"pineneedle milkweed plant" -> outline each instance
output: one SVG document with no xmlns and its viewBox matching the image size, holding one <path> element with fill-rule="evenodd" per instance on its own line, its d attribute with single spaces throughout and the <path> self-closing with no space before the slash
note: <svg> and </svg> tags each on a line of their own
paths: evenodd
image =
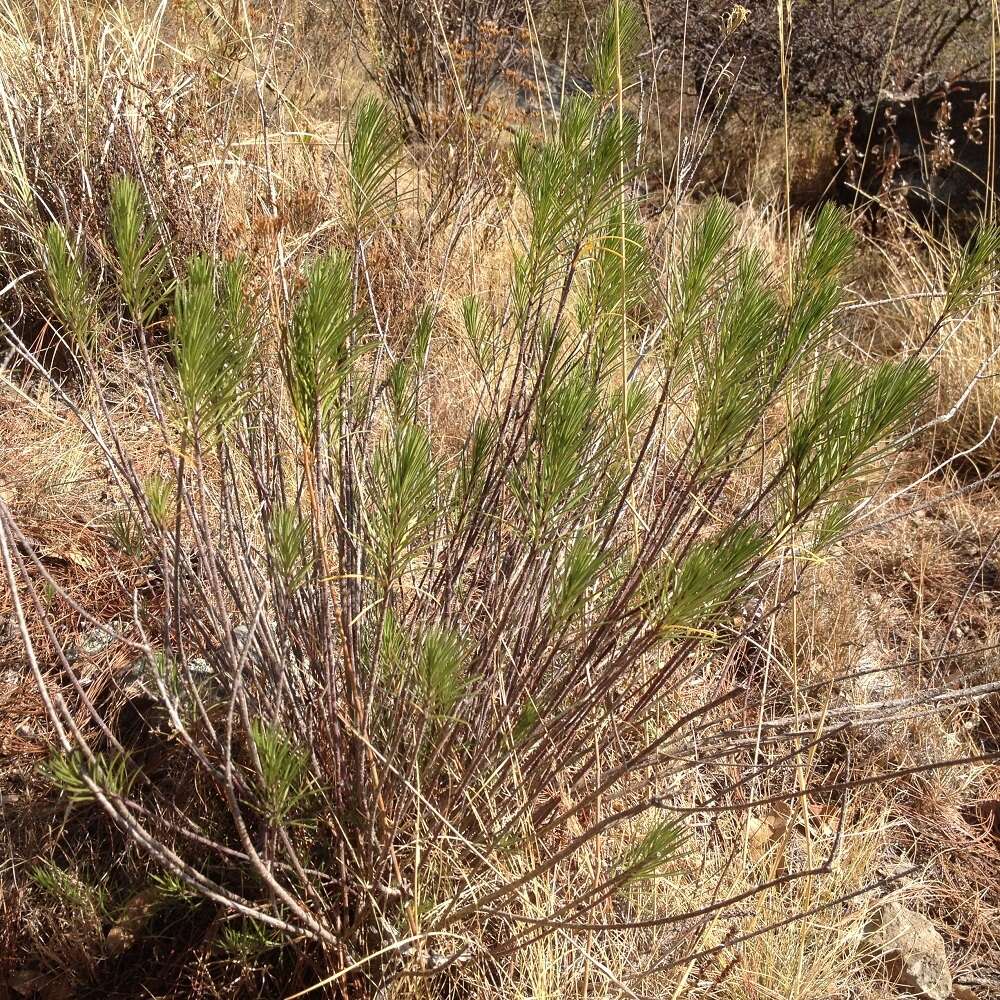
<svg viewBox="0 0 1000 1000">
<path fill-rule="evenodd" d="M 632 884 L 669 873 L 704 814 L 739 807 L 744 780 L 724 776 L 696 802 L 681 791 L 696 739 L 709 760 L 727 762 L 745 742 L 726 709 L 739 692 L 713 686 L 692 710 L 676 698 L 703 648 L 723 645 L 738 632 L 733 613 L 786 553 L 827 549 L 853 520 L 871 468 L 917 413 L 932 381 L 919 357 L 871 368 L 831 359 L 828 347 L 853 238 L 834 209 L 819 213 L 788 286 L 756 252 L 737 246 L 735 222 L 722 203 L 710 203 L 690 226 L 662 282 L 628 191 L 637 168 L 638 124 L 613 103 L 635 10 L 615 0 L 597 56 L 595 93 L 567 100 L 552 139 L 517 138 L 512 164 L 531 217 L 504 302 L 468 297 L 461 318 L 480 376 L 478 402 L 461 450 L 442 456 L 421 397 L 435 342 L 433 309 L 419 310 L 390 352 L 382 319 L 366 308 L 364 242 L 393 208 L 399 135 L 385 109 L 367 102 L 348 145 L 355 252 L 335 251 L 315 262 L 287 316 L 272 320 L 249 300 L 240 263 L 195 258 L 173 290 L 170 386 L 151 360 L 144 387 L 174 457 L 172 478 L 143 481 L 113 427 L 88 418 L 162 590 L 153 601 L 136 594 L 132 641 L 172 739 L 209 794 L 193 802 L 129 769 L 129 755 L 95 705 L 92 731 L 49 701 L 63 751 L 50 771 L 78 801 L 97 801 L 170 878 L 298 948 L 311 950 L 332 983 L 444 971 L 450 964 L 511 953 L 554 929 L 635 927 L 613 903 Z M 146 321 L 161 301 L 160 258 L 126 184 L 110 205 L 122 296 L 136 322 Z M 677 924 L 677 958 L 691 953 L 708 918 L 746 901 L 745 895 L 650 917 L 642 926 Z M 85 280 L 51 236 L 56 318 L 72 330 L 84 314 L 59 303 Z M 10 585 L 37 586 L 8 511 L 0 506 L 4 562 Z M 576 866 L 587 846 L 616 836 L 623 847 L 608 866 Z M 278 322 L 279 373 L 257 352 Z M 794 759 L 801 742 L 755 774 Z"/>
</svg>

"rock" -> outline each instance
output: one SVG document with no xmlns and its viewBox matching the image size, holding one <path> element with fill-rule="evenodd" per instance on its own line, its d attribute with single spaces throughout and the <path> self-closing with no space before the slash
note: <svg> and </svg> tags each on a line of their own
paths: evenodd
<svg viewBox="0 0 1000 1000">
<path fill-rule="evenodd" d="M 93 656 L 114 645 L 117 641 L 117 637 L 113 632 L 103 628 L 95 627 L 82 634 L 77 644 L 67 646 L 64 652 L 68 662 L 73 663 L 82 655 L 87 656 Z"/>
<path fill-rule="evenodd" d="M 559 63 L 546 60 L 534 54 L 527 54 L 512 60 L 506 71 L 494 84 L 494 89 L 509 98 L 512 90 L 514 103 L 524 113 L 558 117 L 565 97 L 593 94 L 593 83 L 584 77 L 570 73 Z"/>
<path fill-rule="evenodd" d="M 38 1000 L 69 1000 L 74 994 L 74 985 L 69 978 L 53 973 L 32 969 L 20 969 L 13 972 L 6 984 L 12 992 L 12 996 L 32 997 Z"/>
<path fill-rule="evenodd" d="M 953 982 L 945 951 L 944 940 L 928 918 L 907 908 L 896 902 L 887 902 L 882 905 L 872 922 L 871 937 L 872 944 L 885 963 L 887 974 L 910 995 L 929 1000 L 948 1000 L 952 995 Z"/>
<path fill-rule="evenodd" d="M 131 947 L 137 936 L 149 921 L 155 910 L 161 895 L 157 887 L 144 890 L 133 897 L 125 904 L 118 920 L 108 933 L 105 944 L 106 953 L 110 956 L 120 955 Z"/>
<path fill-rule="evenodd" d="M 207 660 L 201 657 L 193 657 L 188 662 L 187 666 L 191 673 L 198 677 L 212 677 L 215 673 L 214 669 Z"/>
<path fill-rule="evenodd" d="M 856 669 L 846 681 L 844 690 L 849 702 L 859 705 L 888 700 L 899 693 L 899 685 L 894 666 L 885 649 L 877 642 L 873 641 L 866 644 L 859 654 Z"/>
<path fill-rule="evenodd" d="M 872 212 L 893 201 L 902 202 L 923 225 L 938 227 L 946 219 L 950 228 L 958 227 L 963 236 L 968 234 L 986 202 L 988 191 L 997 185 L 999 135 L 988 125 L 995 112 L 991 79 L 968 79 L 946 82 L 929 93 L 905 97 L 880 99 L 872 103 L 858 105 L 841 118 L 837 143 L 843 167 L 838 177 L 836 198 L 853 207 L 869 199 Z"/>
<path fill-rule="evenodd" d="M 80 648 L 82 652 L 88 655 L 92 655 L 101 651 L 115 643 L 116 639 L 115 635 L 101 628 L 94 628 L 85 633 L 81 638 L 80 644 Z"/>
<path fill-rule="evenodd" d="M 748 820 L 747 828 L 749 853 L 755 860 L 759 860 L 764 854 L 784 836 L 788 826 L 791 814 L 791 810 L 787 803 L 779 803 L 762 818 L 751 816 Z"/>
<path fill-rule="evenodd" d="M 979 1000 L 978 994 L 974 990 L 969 987 L 960 985 L 954 987 L 953 996 L 954 1000 Z"/>
</svg>

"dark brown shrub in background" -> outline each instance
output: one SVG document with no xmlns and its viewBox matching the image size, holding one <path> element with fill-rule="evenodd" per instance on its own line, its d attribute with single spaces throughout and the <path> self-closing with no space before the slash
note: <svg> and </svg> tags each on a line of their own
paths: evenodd
<svg viewBox="0 0 1000 1000">
<path fill-rule="evenodd" d="M 997 180 L 997 159 L 1000 143 L 991 112 L 993 86 L 989 80 L 956 80 L 920 97 L 857 104 L 842 117 L 839 150 L 843 167 L 838 176 L 837 199 L 850 206 L 867 205 L 874 216 L 877 210 L 904 210 L 930 226 L 949 222 L 956 232 L 968 235 L 988 207 L 991 192 Z"/>
<path fill-rule="evenodd" d="M 422 238 L 431 238 L 458 215 L 475 215 L 497 191 L 497 139 L 502 123 L 484 114 L 488 99 L 498 83 L 521 61 L 527 46 L 527 8 L 523 3 L 506 0 L 415 0 L 405 3 L 383 0 L 370 3 L 351 0 L 345 7 L 350 20 L 350 33 L 358 57 L 403 126 L 420 165 L 427 169 L 419 196 Z"/>
<path fill-rule="evenodd" d="M 783 64 L 787 77 L 790 108 L 806 108 L 876 97 L 880 88 L 891 90 L 918 89 L 937 83 L 941 76 L 973 75 L 987 53 L 971 51 L 989 15 L 988 5 L 975 0 L 936 3 L 931 0 L 903 0 L 901 8 L 865 0 L 823 0 L 794 4 L 784 26 L 784 61 L 777 6 L 772 0 L 748 0 L 741 5 L 746 15 L 733 17 L 733 3 L 716 0 L 666 0 L 648 5 L 656 46 L 679 74 L 683 53 L 686 77 L 703 95 L 719 89 L 721 79 L 738 77 L 733 106 L 746 110 L 757 107 L 760 99 L 776 101 L 780 98 Z"/>
<path fill-rule="evenodd" d="M 410 131 L 421 140 L 431 141 L 438 137 L 443 124 L 462 114 L 480 112 L 495 81 L 521 50 L 521 32 L 526 20 L 525 5 L 504 0 L 414 0 L 405 4 L 390 0 L 377 0 L 370 4 L 352 3 L 352 12 L 363 29 L 364 45 L 358 49 L 369 71 Z"/>
</svg>

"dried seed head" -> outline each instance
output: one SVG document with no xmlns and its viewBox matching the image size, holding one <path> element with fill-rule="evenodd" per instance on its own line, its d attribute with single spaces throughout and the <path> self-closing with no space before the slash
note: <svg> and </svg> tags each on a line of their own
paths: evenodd
<svg viewBox="0 0 1000 1000">
<path fill-rule="evenodd" d="M 749 9 L 741 4 L 736 3 L 733 7 L 723 18 L 724 26 L 724 33 L 725 37 L 729 37 L 748 22 L 750 14 Z"/>
</svg>

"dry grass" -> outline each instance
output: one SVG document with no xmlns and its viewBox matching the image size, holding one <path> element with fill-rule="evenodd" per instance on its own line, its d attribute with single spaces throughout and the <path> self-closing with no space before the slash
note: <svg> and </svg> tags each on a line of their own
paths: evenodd
<svg viewBox="0 0 1000 1000">
<path fill-rule="evenodd" d="M 944 325 L 929 347 L 938 377 L 938 394 L 932 410 L 939 417 L 929 429 L 925 442 L 932 453 L 943 460 L 962 454 L 962 463 L 987 474 L 997 467 L 1000 396 L 998 392 L 998 310 L 997 289 L 992 287 L 960 316 Z M 856 284 L 858 324 L 854 346 L 864 352 L 882 354 L 917 349 L 922 338 L 913 332 L 930 328 L 939 314 L 947 276 L 958 247 L 936 241 L 903 219 L 889 220 L 896 233 L 886 245 L 871 248 Z"/>
<path fill-rule="evenodd" d="M 275 309 L 319 250 L 344 241 L 341 132 L 364 77 L 350 57 L 328 62 L 323 45 L 345 40 L 339 28 L 299 50 L 281 33 L 315 25 L 307 4 L 286 26 L 185 14 L 168 20 L 165 5 L 87 8 L 61 1 L 52 7 L 4 4 L 0 64 L 0 286 L 19 279 L 0 303 L 0 316 L 16 328 L 47 336 L 43 291 L 37 277 L 41 224 L 49 213 L 70 227 L 97 271 L 108 261 L 106 222 L 99 214 L 111 176 L 123 170 L 140 175 L 178 254 L 204 248 L 249 256 L 264 306 Z M 761 809 L 752 819 L 700 815 L 677 869 L 635 890 L 624 904 L 635 922 L 662 911 L 664 902 L 698 906 L 705 883 L 730 896 L 835 852 L 832 873 L 774 886 L 736 920 L 715 923 L 688 947 L 704 956 L 661 970 L 686 928 L 637 929 L 611 935 L 568 929 L 498 962 L 474 961 L 451 976 L 402 981 L 392 997 L 542 998 L 661 997 L 739 1000 L 873 1000 L 894 995 L 866 951 L 864 927 L 886 871 L 916 867 L 895 890 L 906 903 L 929 913 L 945 934 L 955 970 L 987 970 L 1000 964 L 999 765 L 984 763 L 868 785 L 845 796 L 803 797 L 786 813 Z M 858 705 L 904 702 L 927 690 L 968 687 L 1000 679 L 992 652 L 1000 643 L 1000 506 L 990 480 L 1000 468 L 999 300 L 990 295 L 931 344 L 940 381 L 931 424 L 898 460 L 867 530 L 848 539 L 834 560 L 801 577 L 791 565 L 776 585 L 790 599 L 783 611 L 717 658 L 697 662 L 675 709 L 732 679 L 747 687 L 744 722 L 754 734 L 765 694 L 803 724 L 854 716 Z M 60 980 L 97 983 L 107 996 L 138 996 L 144 961 L 156 966 L 156 996 L 279 995 L 248 958 L 236 963 L 219 952 L 220 920 L 201 909 L 185 927 L 168 907 L 146 941 L 122 958 L 108 952 L 109 931 L 149 880 L 144 864 L 113 830 L 91 838 L 96 812 L 73 813 L 59 805 L 35 768 L 51 746 L 43 704 L 25 665 L 9 592 L 0 593 L 0 784 L 5 831 L 0 834 L 0 988 L 58 998 Z M 0 372 L 0 495 L 39 550 L 48 573 L 94 620 L 111 623 L 127 613 L 136 570 L 109 539 L 118 496 L 72 411 L 28 373 L 7 363 Z M 473 213 L 459 209 L 446 227 L 427 226 L 416 155 L 405 178 L 414 196 L 367 252 L 378 281 L 370 290 L 380 316 L 401 316 L 430 296 L 440 307 L 434 366 L 428 371 L 438 448 L 449 453 L 464 437 L 477 380 L 460 334 L 460 297 L 473 290 L 502 297 L 521 209 L 498 190 Z M 832 743 L 797 764 L 800 787 L 995 751 L 1000 743 L 1000 710 L 995 696 L 973 703 L 869 711 Z M 912 236 L 868 250 L 874 263 L 858 278 L 853 355 L 898 356 L 932 320 L 951 250 Z M 747 144 L 745 161 L 735 165 L 745 233 L 782 269 L 795 251 L 785 239 L 783 163 L 774 157 L 773 139 Z M 165 446 L 152 436 L 149 406 L 129 382 L 142 351 L 130 343 L 109 345 L 104 386 L 118 433 L 149 472 L 161 467 Z M 126 713 L 135 707 L 131 654 L 119 644 L 85 653 L 88 696 Z M 93 630 L 93 624 L 68 604 L 32 611 L 30 630 L 44 656 L 55 657 L 41 611 L 57 624 L 62 642 Z M 793 155 L 804 191 L 823 187 L 825 134 L 803 128 Z M 80 892 L 55 900 L 28 873 L 42 861 L 58 863 Z M 577 875 L 569 866 L 554 874 L 550 897 L 523 901 L 543 916 Z M 623 842 L 601 837 L 584 863 L 600 871 L 620 854 Z M 52 694 L 79 698 L 54 658 L 45 671 Z M 276 975 L 307 984 L 312 970 L 277 960 Z M 627 748 L 609 727 L 606 766 L 612 768 Z M 99 890 L 108 881 L 117 918 L 98 911 Z M 673 217 L 657 219 L 667 267 Z M 695 768 L 683 793 L 694 802 L 705 777 Z M 96 399 L 74 397 L 80 413 L 96 413 Z"/>
</svg>

